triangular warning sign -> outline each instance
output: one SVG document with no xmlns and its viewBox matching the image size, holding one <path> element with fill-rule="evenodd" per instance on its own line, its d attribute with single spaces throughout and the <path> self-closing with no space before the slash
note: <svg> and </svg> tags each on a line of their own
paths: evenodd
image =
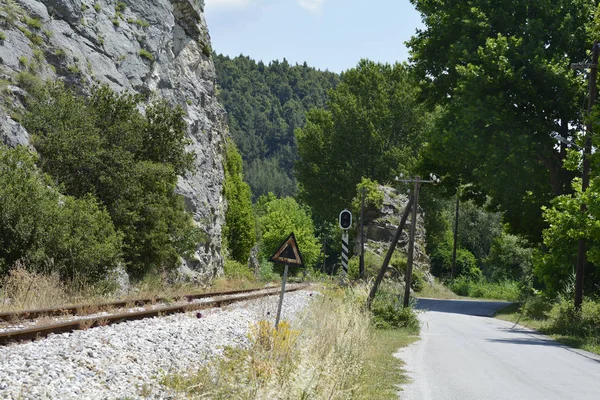
<svg viewBox="0 0 600 400">
<path fill-rule="evenodd" d="M 304 266 L 302 257 L 297 244 L 295 237 L 292 232 L 289 237 L 284 241 L 280 247 L 270 259 L 273 262 L 286 264 L 296 266 Z"/>
</svg>

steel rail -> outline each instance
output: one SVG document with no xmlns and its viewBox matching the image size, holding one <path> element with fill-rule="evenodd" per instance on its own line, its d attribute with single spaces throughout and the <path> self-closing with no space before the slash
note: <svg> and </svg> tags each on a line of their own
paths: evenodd
<svg viewBox="0 0 600 400">
<path fill-rule="evenodd" d="M 214 292 L 176 296 L 175 298 L 169 297 L 163 297 L 143 298 L 117 301 L 98 304 L 89 304 L 65 306 L 50 308 L 26 310 L 10 312 L 0 312 L 0 321 L 12 322 L 13 321 L 19 321 L 25 319 L 34 319 L 45 316 L 84 315 L 86 309 L 99 309 L 122 308 L 132 306 L 142 306 L 150 303 L 183 300 L 191 301 L 196 299 L 219 296 L 231 295 L 269 289 L 277 288 L 279 286 L 270 286 L 263 288 L 246 289 L 218 292 Z"/>
<path fill-rule="evenodd" d="M 236 302 L 256 299 L 267 296 L 280 293 L 280 289 L 259 293 L 253 293 L 237 297 L 228 297 L 235 294 L 240 294 L 239 291 L 235 291 L 229 292 L 229 295 L 218 297 L 210 301 L 199 303 L 193 303 L 175 306 L 171 306 L 136 312 L 100 316 L 80 319 L 54 324 L 11 331 L 4 332 L 0 333 L 0 345 L 5 345 L 9 343 L 29 340 L 33 340 L 45 337 L 51 334 L 57 334 L 70 332 L 100 326 L 110 325 L 122 322 L 169 315 L 179 313 L 194 311 L 202 309 L 219 307 Z M 305 289 L 308 285 L 286 289 L 285 292 L 291 292 Z"/>
</svg>

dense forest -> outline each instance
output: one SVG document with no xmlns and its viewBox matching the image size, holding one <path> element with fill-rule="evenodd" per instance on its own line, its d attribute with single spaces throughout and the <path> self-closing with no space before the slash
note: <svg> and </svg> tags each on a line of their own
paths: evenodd
<svg viewBox="0 0 600 400">
<path fill-rule="evenodd" d="M 217 74 L 220 100 L 228 112 L 230 132 L 243 158 L 245 180 L 250 185 L 254 199 L 271 191 L 279 196 L 287 196 L 296 194 L 296 184 L 293 172 L 293 166 L 297 156 L 297 147 L 294 133 L 295 129 L 304 126 L 306 112 L 314 107 L 324 107 L 327 91 L 336 86 L 339 81 L 339 76 L 331 72 L 318 70 L 306 65 L 290 65 L 285 59 L 281 62 L 275 60 L 267 65 L 261 61 L 256 62 L 249 57 L 241 56 L 233 58 L 215 54 L 213 58 Z"/>
</svg>

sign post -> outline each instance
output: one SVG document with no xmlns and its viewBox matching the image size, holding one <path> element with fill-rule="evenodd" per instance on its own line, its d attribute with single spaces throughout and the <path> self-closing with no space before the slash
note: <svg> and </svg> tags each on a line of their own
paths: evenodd
<svg viewBox="0 0 600 400">
<path fill-rule="evenodd" d="M 277 313 L 275 327 L 277 329 L 279 324 L 283 302 L 284 295 L 288 272 L 288 265 L 299 266 L 304 266 L 302 257 L 297 244 L 294 234 L 292 232 L 270 259 L 273 263 L 281 263 L 285 265 L 280 296 Z"/>
<path fill-rule="evenodd" d="M 342 264 L 342 271 L 341 278 L 342 280 L 347 276 L 348 272 L 349 246 L 349 239 L 348 230 L 351 226 L 352 222 L 352 216 L 351 212 L 346 209 L 339 214 L 339 227 L 343 230 L 342 237 L 342 258 L 341 256 Z"/>
</svg>

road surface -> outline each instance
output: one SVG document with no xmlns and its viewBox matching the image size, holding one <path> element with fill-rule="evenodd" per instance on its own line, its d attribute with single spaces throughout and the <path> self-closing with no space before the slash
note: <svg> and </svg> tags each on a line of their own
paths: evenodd
<svg viewBox="0 0 600 400">
<path fill-rule="evenodd" d="M 405 368 L 412 382 L 404 386 L 400 396 L 402 400 L 575 400 L 600 400 L 600 356 L 566 347 L 542 335 L 512 323 L 487 317 L 508 303 L 476 301 L 419 299 L 416 307 L 427 311 L 419 315 L 422 322 L 420 340 L 396 354 L 406 362 Z"/>
</svg>

